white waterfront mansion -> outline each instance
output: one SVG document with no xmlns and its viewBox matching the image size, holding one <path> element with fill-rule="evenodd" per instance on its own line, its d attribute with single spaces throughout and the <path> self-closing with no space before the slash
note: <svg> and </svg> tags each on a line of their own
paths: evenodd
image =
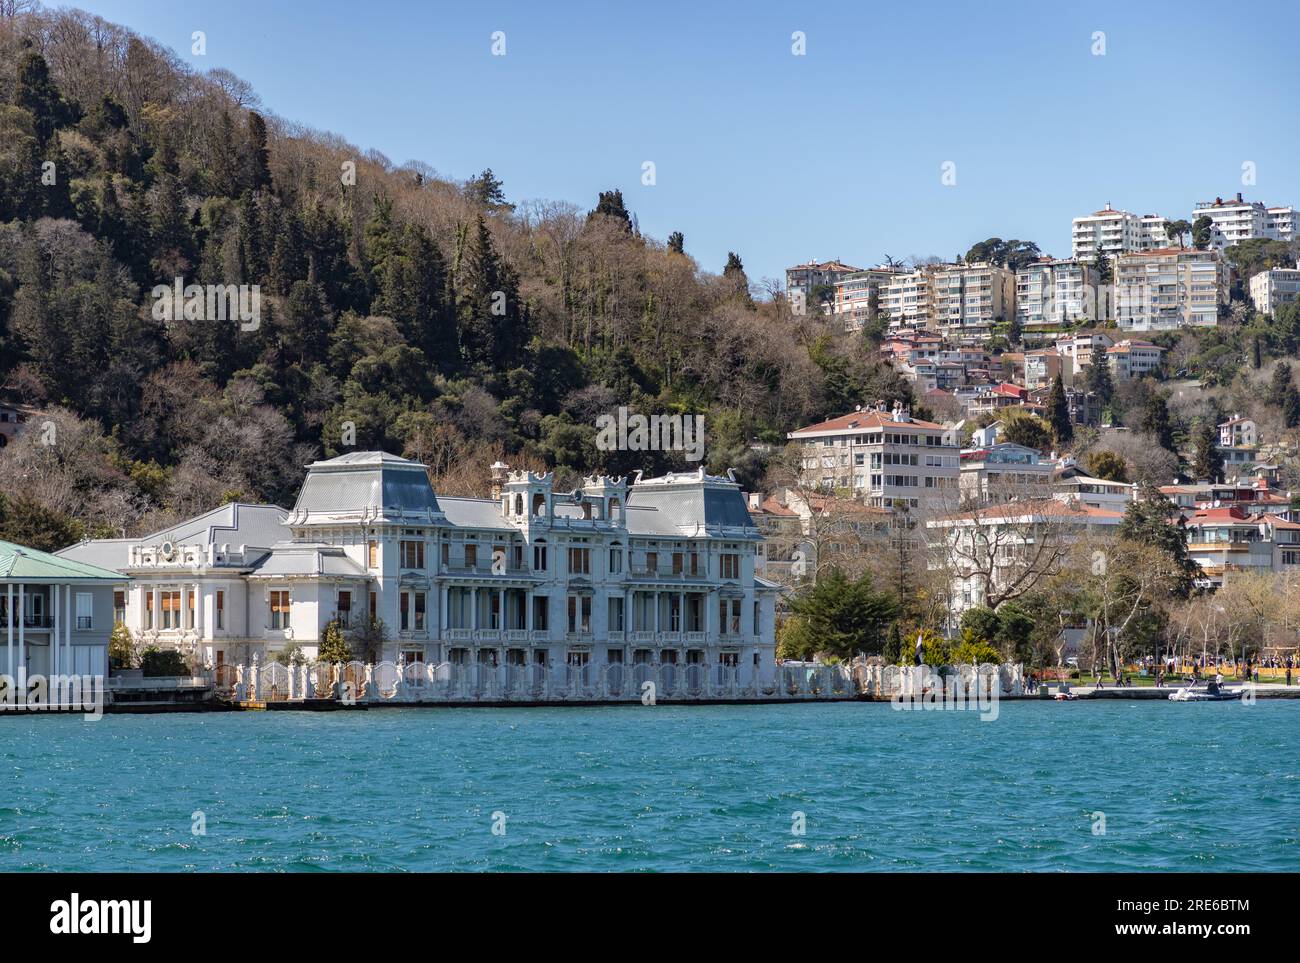
<svg viewBox="0 0 1300 963">
<path fill-rule="evenodd" d="M 590 476 L 576 492 L 553 492 L 552 477 L 493 465 L 493 498 L 437 497 L 422 464 L 380 452 L 358 452 L 311 464 L 294 509 L 233 503 L 146 538 L 85 541 L 58 554 L 126 575 L 115 613 L 142 645 L 178 649 L 211 666 L 248 663 L 294 649 L 313 660 L 326 627 L 335 618 L 351 633 L 356 656 L 373 661 L 505 665 L 694 664 L 735 667 L 742 679 L 773 668 L 776 585 L 754 576 L 760 536 L 736 482 L 701 470 L 638 481 Z"/>
</svg>

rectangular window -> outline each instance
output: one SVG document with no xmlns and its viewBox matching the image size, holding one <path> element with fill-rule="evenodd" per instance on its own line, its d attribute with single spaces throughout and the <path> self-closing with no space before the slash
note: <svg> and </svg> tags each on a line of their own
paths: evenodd
<svg viewBox="0 0 1300 963">
<path fill-rule="evenodd" d="M 125 623 L 126 619 L 126 592 L 123 590 L 114 590 L 114 619 L 115 623 Z"/>
<path fill-rule="evenodd" d="M 533 629 L 536 631 L 545 631 L 549 629 L 548 617 L 549 613 L 549 596 L 537 595 L 533 597 L 534 608 L 533 617 Z"/>
<path fill-rule="evenodd" d="M 721 577 L 725 579 L 738 579 L 740 567 L 738 554 L 730 553 L 725 553 L 720 556 L 721 570 Z"/>
<path fill-rule="evenodd" d="M 215 627 L 220 630 L 224 630 L 224 591 L 219 589 L 216 593 L 215 607 Z"/>
<path fill-rule="evenodd" d="M 154 607 L 153 603 L 154 595 L 153 591 L 146 591 L 144 595 L 145 604 L 144 623 L 145 628 L 152 630 L 154 627 Z"/>
<path fill-rule="evenodd" d="M 414 627 L 416 631 L 424 631 L 426 628 L 426 593 L 418 592 L 414 596 Z"/>
<path fill-rule="evenodd" d="M 338 592 L 336 608 L 336 616 L 340 624 L 345 627 L 350 625 L 352 601 L 352 594 L 350 590 L 342 590 Z"/>
<path fill-rule="evenodd" d="M 727 635 L 737 635 L 740 631 L 740 600 L 732 600 L 720 599 L 720 623 L 722 634 Z"/>
<path fill-rule="evenodd" d="M 585 575 L 590 575 L 590 549 L 570 547 L 568 551 L 569 569 L 570 574 Z"/>
<path fill-rule="evenodd" d="M 290 593 L 286 591 L 271 591 L 270 596 L 270 613 L 271 617 L 270 628 L 280 630 L 290 628 Z"/>
<path fill-rule="evenodd" d="M 379 553 L 377 541 L 370 541 L 367 543 L 368 561 L 368 567 L 374 569 L 379 567 Z"/>
<path fill-rule="evenodd" d="M 91 630 L 93 626 L 93 596 L 89 593 L 76 593 L 75 597 L 76 613 L 76 630 Z"/>
<path fill-rule="evenodd" d="M 609 573 L 612 575 L 621 573 L 623 566 L 623 550 L 620 548 L 611 548 L 609 554 Z"/>
<path fill-rule="evenodd" d="M 472 569 L 477 568 L 478 554 L 478 546 L 475 544 L 467 544 L 464 549 L 465 559 L 465 567 Z"/>
<path fill-rule="evenodd" d="M 608 599 L 608 614 L 609 630 L 619 632 L 624 631 L 624 598 L 620 597 L 612 597 Z"/>
<path fill-rule="evenodd" d="M 569 595 L 568 600 L 568 614 L 569 632 L 586 634 L 591 632 L 591 609 L 592 597 L 588 595 Z"/>
<path fill-rule="evenodd" d="M 543 543 L 538 543 L 533 546 L 533 570 L 543 572 L 547 570 L 547 546 Z"/>
<path fill-rule="evenodd" d="M 162 629 L 179 629 L 181 616 L 181 600 L 179 591 L 169 591 L 161 593 L 162 613 Z"/>
<path fill-rule="evenodd" d="M 402 568 L 406 569 L 423 570 L 425 566 L 425 543 L 421 541 L 405 541 L 401 541 L 401 560 Z"/>
<path fill-rule="evenodd" d="M 369 618 L 371 622 L 377 621 L 377 592 L 369 592 Z"/>
<path fill-rule="evenodd" d="M 400 619 L 400 630 L 405 631 L 409 630 L 409 593 L 403 592 L 400 595 L 399 607 Z"/>
<path fill-rule="evenodd" d="M 646 570 L 652 574 L 657 572 L 658 566 L 658 552 L 646 552 Z"/>
</svg>

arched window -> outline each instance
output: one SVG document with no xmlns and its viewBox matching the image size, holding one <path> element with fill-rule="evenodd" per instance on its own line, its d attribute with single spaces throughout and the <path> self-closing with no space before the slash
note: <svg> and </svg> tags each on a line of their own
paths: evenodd
<svg viewBox="0 0 1300 963">
<path fill-rule="evenodd" d="M 592 502 L 585 500 L 582 503 L 583 518 L 589 521 L 592 517 Z"/>
<path fill-rule="evenodd" d="M 515 499 L 514 515 L 522 515 L 524 511 L 524 502 L 521 494 L 516 494 Z"/>
<path fill-rule="evenodd" d="M 535 516 L 542 515 L 545 505 L 545 495 L 539 492 L 534 495 L 532 503 L 532 509 L 531 514 Z"/>
</svg>

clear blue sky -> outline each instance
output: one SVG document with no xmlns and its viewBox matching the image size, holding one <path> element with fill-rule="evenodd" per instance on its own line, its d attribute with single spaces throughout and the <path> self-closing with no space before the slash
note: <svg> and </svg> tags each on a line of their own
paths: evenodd
<svg viewBox="0 0 1300 963">
<path fill-rule="evenodd" d="M 952 257 L 988 235 L 1035 240 L 1049 254 L 1068 255 L 1070 219 L 1110 203 L 1136 212 L 1188 218 L 1194 201 L 1240 192 L 1269 204 L 1300 204 L 1300 6 L 1294 0 L 1223 2 L 958 3 L 578 2 L 465 3 L 334 0 L 288 3 L 271 0 L 90 0 L 76 5 L 157 39 L 199 68 L 226 67 L 253 84 L 268 109 L 401 161 L 421 159 L 448 177 L 463 179 L 489 166 L 504 180 L 509 199 L 550 198 L 592 207 L 600 189 L 619 187 L 645 233 L 661 238 L 678 229 L 703 267 L 720 272 L 728 250 L 739 252 L 752 279 L 781 276 L 785 266 L 814 257 L 870 265 L 887 255 Z M 207 57 L 190 55 L 193 30 L 206 31 Z M 506 57 L 491 56 L 491 33 L 506 33 Z M 1241 185 L 1242 162 L 1257 164 L 1257 186 Z M 641 185 L 642 162 L 656 163 L 657 185 Z M 941 164 L 956 164 L 956 186 L 941 184 Z M 790 53 L 795 30 L 806 34 L 806 56 Z M 1091 53 L 1095 31 L 1105 32 L 1105 56 Z"/>
</svg>

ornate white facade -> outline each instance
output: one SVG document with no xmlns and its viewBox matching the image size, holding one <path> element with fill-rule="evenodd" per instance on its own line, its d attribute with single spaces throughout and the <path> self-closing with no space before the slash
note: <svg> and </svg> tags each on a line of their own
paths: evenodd
<svg viewBox="0 0 1300 963">
<path fill-rule="evenodd" d="M 233 503 L 151 537 L 84 542 L 59 554 L 120 572 L 131 579 L 118 615 L 141 643 L 193 653 L 211 666 L 242 664 L 296 648 L 312 660 L 328 623 L 338 618 L 352 634 L 356 656 L 377 661 L 495 665 L 695 664 L 736 667 L 741 678 L 773 667 L 776 586 L 754 576 L 760 536 L 736 482 L 699 471 L 641 480 L 589 477 L 576 492 L 554 492 L 551 477 L 493 466 L 494 499 L 437 497 L 422 464 L 379 452 L 361 452 L 311 464 L 293 510 Z"/>
</svg>

